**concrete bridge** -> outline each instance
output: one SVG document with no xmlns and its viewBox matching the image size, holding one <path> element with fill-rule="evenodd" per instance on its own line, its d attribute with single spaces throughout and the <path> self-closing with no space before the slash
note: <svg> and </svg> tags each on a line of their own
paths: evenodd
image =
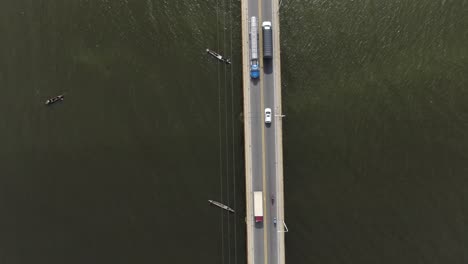
<svg viewBox="0 0 468 264">
<path fill-rule="evenodd" d="M 242 16 L 243 75 L 244 115 L 245 150 L 246 178 L 246 210 L 247 238 L 247 260 L 248 264 L 285 263 L 285 252 L 284 235 L 287 230 L 284 220 L 283 172 L 282 135 L 281 78 L 280 61 L 279 0 L 241 0 Z M 260 75 L 258 79 L 252 79 L 249 72 L 251 63 L 250 42 L 250 29 L 250 22 L 252 17 L 256 17 L 258 22 L 258 43 L 260 70 Z M 273 59 L 263 59 L 263 44 L 261 24 L 265 21 L 272 22 L 273 38 Z M 256 223 L 254 217 L 254 191 L 263 191 L 263 222 Z M 267 124 L 265 120 L 265 108 L 271 108 L 271 123 Z"/>
</svg>

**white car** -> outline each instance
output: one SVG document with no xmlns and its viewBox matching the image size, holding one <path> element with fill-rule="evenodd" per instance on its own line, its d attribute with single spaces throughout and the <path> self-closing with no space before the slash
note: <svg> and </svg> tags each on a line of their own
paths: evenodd
<svg viewBox="0 0 468 264">
<path fill-rule="evenodd" d="M 265 108 L 265 123 L 271 123 L 272 119 L 271 118 L 271 109 L 269 108 Z"/>
</svg>

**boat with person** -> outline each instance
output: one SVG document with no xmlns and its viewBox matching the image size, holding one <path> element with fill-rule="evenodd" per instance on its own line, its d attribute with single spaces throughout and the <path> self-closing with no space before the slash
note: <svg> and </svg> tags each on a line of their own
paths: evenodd
<svg viewBox="0 0 468 264">
<path fill-rule="evenodd" d="M 216 52 L 209 49 L 206 49 L 206 52 L 220 61 L 221 61 L 227 64 L 231 64 L 231 63 L 230 59 L 226 58 L 223 57 L 223 56 Z"/>
<path fill-rule="evenodd" d="M 232 208 L 228 207 L 228 206 L 216 201 L 210 200 L 208 200 L 210 204 L 212 204 L 221 208 L 230 212 L 235 213 L 235 212 Z"/>
<path fill-rule="evenodd" d="M 62 94 L 63 95 L 59 95 L 55 97 L 51 98 L 47 100 L 46 100 L 45 104 L 48 105 L 50 105 L 59 101 L 63 101 L 64 99 L 64 95 Z"/>
</svg>

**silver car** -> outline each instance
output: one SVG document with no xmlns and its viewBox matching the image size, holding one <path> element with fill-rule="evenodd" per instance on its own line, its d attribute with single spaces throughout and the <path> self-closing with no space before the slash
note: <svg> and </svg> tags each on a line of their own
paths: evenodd
<svg viewBox="0 0 468 264">
<path fill-rule="evenodd" d="M 265 108 L 265 123 L 271 123 L 272 119 L 271 118 L 271 109 L 269 108 Z"/>
</svg>

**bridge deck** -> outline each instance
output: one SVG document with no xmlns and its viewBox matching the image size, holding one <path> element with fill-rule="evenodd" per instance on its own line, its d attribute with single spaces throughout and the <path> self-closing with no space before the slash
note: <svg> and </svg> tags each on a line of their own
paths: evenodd
<svg viewBox="0 0 468 264">
<path fill-rule="evenodd" d="M 283 226 L 284 216 L 283 171 L 282 136 L 281 78 L 279 15 L 279 0 L 257 0 L 241 0 L 242 38 L 243 78 L 244 112 L 246 199 L 247 251 L 247 263 L 251 264 L 268 263 L 285 263 L 285 250 Z M 249 20 L 250 16 L 256 16 L 261 26 L 262 21 L 271 19 L 273 32 L 273 61 L 266 63 L 262 63 L 262 73 L 259 81 L 253 82 L 250 77 L 249 70 L 250 65 L 249 26 Z M 253 213 L 253 192 L 263 190 L 264 198 L 264 225 L 255 225 Z M 263 122 L 263 111 L 264 107 L 271 107 L 274 115 L 271 126 L 266 126 Z M 259 58 L 262 62 L 262 43 L 261 28 L 259 28 L 260 50 Z M 275 202 L 270 204 L 270 196 L 276 195 Z M 272 218 L 277 218 L 277 225 L 273 224 Z"/>
</svg>

